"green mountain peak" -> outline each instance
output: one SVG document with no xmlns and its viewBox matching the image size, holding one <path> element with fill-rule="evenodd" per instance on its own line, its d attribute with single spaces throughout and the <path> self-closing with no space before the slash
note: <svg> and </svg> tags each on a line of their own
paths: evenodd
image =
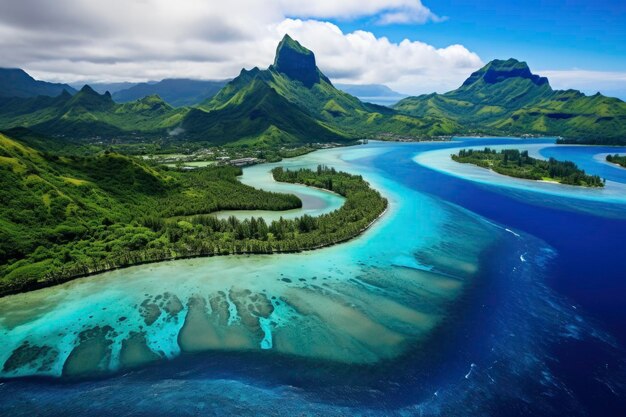
<svg viewBox="0 0 626 417">
<path fill-rule="evenodd" d="M 320 74 L 316 66 L 315 56 L 313 52 L 304 47 L 298 42 L 286 34 L 278 45 L 273 67 L 279 72 L 285 74 L 290 78 L 301 82 L 309 88 L 320 81 Z"/>
<path fill-rule="evenodd" d="M 481 80 L 488 84 L 494 84 L 511 79 L 526 79 L 538 86 L 549 85 L 548 79 L 532 73 L 526 62 L 521 61 L 512 58 L 505 60 L 493 60 L 479 70 L 475 72 L 463 83 L 462 87 L 470 86 Z"/>
<path fill-rule="evenodd" d="M 626 104 L 621 100 L 600 95 L 587 96 L 576 90 L 554 91 L 546 78 L 532 73 L 526 63 L 512 58 L 505 60 L 494 60 L 472 74 L 458 89 L 442 94 L 434 94 L 405 98 L 392 107 L 396 110 L 415 117 L 433 116 L 446 118 L 458 123 L 461 129 L 453 133 L 477 133 L 493 135 L 507 135 L 536 134 L 550 136 L 565 136 L 567 141 L 583 140 L 584 142 L 622 144 L 626 128 Z"/>
<path fill-rule="evenodd" d="M 84 85 L 81 90 L 68 101 L 67 100 L 66 107 L 71 108 L 82 108 L 88 111 L 104 110 L 114 106 L 114 102 L 110 94 L 111 93 L 99 94 L 88 85 Z"/>
<path fill-rule="evenodd" d="M 84 94 L 99 95 L 93 88 L 86 84 L 81 88 L 81 89 L 79 92 Z"/>
<path fill-rule="evenodd" d="M 274 65 L 278 65 L 277 59 L 280 51 L 287 49 L 292 50 L 300 54 L 305 55 L 314 55 L 312 51 L 303 46 L 297 41 L 292 38 L 286 33 L 280 42 L 277 47 L 276 61 L 275 59 Z"/>
</svg>

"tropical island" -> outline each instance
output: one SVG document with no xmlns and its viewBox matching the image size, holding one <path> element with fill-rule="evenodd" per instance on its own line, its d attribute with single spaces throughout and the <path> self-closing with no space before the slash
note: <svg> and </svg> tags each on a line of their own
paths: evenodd
<svg viewBox="0 0 626 417">
<path fill-rule="evenodd" d="M 336 88 L 317 66 L 314 53 L 286 34 L 277 47 L 274 62 L 266 69 L 244 70 L 232 80 L 204 83 L 206 98 L 184 97 L 199 88 L 200 84 L 188 91 L 177 81 L 144 97 L 97 92 L 88 85 L 77 91 L 65 85 L 36 81 L 22 70 L 0 69 L 0 92 L 9 97 L 0 104 L 0 167 L 2 171 L 0 198 L 0 294 L 28 289 L 133 264 L 186 257 L 236 253 L 272 253 L 315 248 L 354 237 L 383 212 L 387 202 L 362 179 L 324 167 L 314 171 L 273 171 L 276 180 L 316 186 L 343 195 L 348 200 L 340 210 L 317 218 L 306 217 L 267 223 L 262 219 L 219 220 L 210 214 L 221 210 L 288 210 L 302 206 L 298 197 L 253 189 L 237 181 L 241 166 L 300 155 L 322 148 L 354 144 L 363 139 L 415 140 L 467 133 L 506 133 L 561 134 L 584 139 L 590 129 L 578 129 L 591 113 L 604 116 L 593 123 L 593 134 L 612 120 L 609 131 L 620 131 L 624 104 L 619 100 L 552 90 L 547 79 L 533 74 L 525 63 L 514 60 L 494 61 L 471 75 L 459 89 L 445 94 L 405 98 L 392 108 L 366 103 Z M 598 177 L 587 175 L 570 162 L 536 160 L 515 149 L 498 152 L 488 149 L 484 151 L 462 151 L 452 158 L 459 162 L 472 163 L 509 176 L 601 188 L 604 182 Z M 527 129 L 539 117 L 549 129 Z M 154 94 L 160 91 L 182 106 L 176 107 Z M 601 114 L 594 109 L 599 105 L 613 110 Z M 137 95 L 157 87 L 142 85 Z"/>
<path fill-rule="evenodd" d="M 0 133 L 0 278 L 0 296 L 59 283 L 77 277 L 136 264 L 181 258 L 233 254 L 294 252 L 337 243 L 354 237 L 367 228 L 386 209 L 387 201 L 362 178 L 323 167 L 313 170 L 289 171 L 274 169 L 275 180 L 316 186 L 342 195 L 347 199 L 340 209 L 317 218 L 305 215 L 295 219 L 274 221 L 268 225 L 262 218 L 239 220 L 234 217 L 220 220 L 209 213 L 222 210 L 286 210 L 301 207 L 302 203 L 297 196 L 261 191 L 237 181 L 242 168 L 230 166 L 214 166 L 187 171 L 170 168 L 137 158 L 106 151 L 90 156 L 63 156 L 38 151 Z"/>
<path fill-rule="evenodd" d="M 483 150 L 463 149 L 457 154 L 450 155 L 455 162 L 472 164 L 489 169 L 501 174 L 513 177 L 534 180 L 556 182 L 563 184 L 590 187 L 604 187 L 604 180 L 596 175 L 588 175 L 571 161 L 558 161 L 552 157 L 546 161 L 530 157 L 527 151 L 522 151 L 515 149 L 506 149 L 499 151 L 487 147 Z"/>
<path fill-rule="evenodd" d="M 612 155 L 607 155 L 606 157 L 606 161 L 620 166 L 626 168 L 626 155 L 623 155 L 616 154 Z"/>
</svg>

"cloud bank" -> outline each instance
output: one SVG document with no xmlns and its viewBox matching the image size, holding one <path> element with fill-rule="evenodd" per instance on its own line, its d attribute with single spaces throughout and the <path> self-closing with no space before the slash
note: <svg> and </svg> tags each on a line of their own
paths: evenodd
<svg viewBox="0 0 626 417">
<path fill-rule="evenodd" d="M 418 0 L 319 0 L 312 2 L 289 0 L 231 0 L 222 3 L 200 0 L 109 0 L 105 2 L 70 0 L 21 0 L 21 2 L 0 2 L 0 54 L 3 58 L 1 65 L 24 68 L 36 77 L 52 81 L 73 82 L 103 82 L 156 80 L 171 77 L 185 77 L 201 79 L 216 79 L 236 76 L 242 67 L 266 67 L 272 62 L 276 45 L 285 33 L 289 33 L 316 53 L 320 67 L 335 81 L 353 83 L 385 83 L 397 89 L 411 93 L 446 90 L 458 86 L 467 74 L 482 64 L 478 56 L 459 44 L 439 49 L 424 43 L 406 40 L 398 44 L 364 31 L 346 33 L 324 19 L 343 20 L 370 18 L 381 24 L 401 23 L 418 24 L 443 20 Z"/>
</svg>

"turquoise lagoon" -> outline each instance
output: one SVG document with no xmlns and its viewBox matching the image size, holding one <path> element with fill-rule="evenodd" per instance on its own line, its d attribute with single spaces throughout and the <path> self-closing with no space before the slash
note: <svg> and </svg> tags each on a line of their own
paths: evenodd
<svg viewBox="0 0 626 417">
<path fill-rule="evenodd" d="M 397 357 L 427 338 L 447 317 L 454 303 L 474 279 L 482 252 L 497 241 L 503 230 L 461 209 L 420 194 L 378 174 L 375 169 L 358 164 L 359 160 L 387 151 L 384 146 L 326 150 L 284 162 L 247 168 L 242 178 L 245 183 L 274 191 L 294 192 L 303 198 L 304 209 L 290 211 L 287 216 L 309 213 L 319 214 L 340 207 L 343 199 L 331 193 L 306 187 L 275 183 L 269 172 L 275 164 L 289 168 L 312 167 L 322 164 L 362 175 L 391 200 L 388 212 L 364 235 L 348 243 L 311 252 L 269 256 L 236 256 L 186 260 L 139 266 L 107 273 L 34 292 L 7 297 L 0 300 L 0 333 L 4 341 L 0 354 L 3 377 L 37 375 L 60 376 L 90 375 L 116 371 L 154 361 L 174 358 L 185 352 L 270 350 L 277 353 L 356 364 L 373 363 Z M 471 243 L 463 237 L 472 235 Z"/>
<path fill-rule="evenodd" d="M 624 148 L 556 146 L 553 139 L 459 138 L 452 142 L 407 144 L 381 143 L 320 151 L 279 163 L 246 168 L 241 181 L 262 188 L 299 194 L 305 207 L 289 213 L 254 213 L 269 217 L 327 213 L 344 203 L 340 197 L 321 190 L 273 182 L 268 171 L 275 165 L 296 168 L 324 164 L 362 176 L 390 200 L 389 209 L 368 231 L 352 241 L 319 250 L 295 254 L 204 258 L 138 266 L 73 281 L 59 286 L 0 299 L 0 414 L 25 415 L 139 414 L 198 415 L 417 415 L 430 416 L 615 415 L 626 406 L 626 311 L 623 307 L 626 222 L 626 170 L 604 164 L 598 154 L 626 152 Z M 450 154 L 471 146 L 520 147 L 539 157 L 573 160 L 589 172 L 608 179 L 605 189 L 594 190 L 508 178 L 476 167 L 452 163 Z M 244 216 L 251 213 L 229 212 L 220 214 Z"/>
</svg>

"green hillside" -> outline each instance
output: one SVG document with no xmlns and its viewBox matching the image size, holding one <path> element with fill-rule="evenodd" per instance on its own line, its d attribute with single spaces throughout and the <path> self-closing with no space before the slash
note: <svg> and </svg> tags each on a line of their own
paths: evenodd
<svg viewBox="0 0 626 417">
<path fill-rule="evenodd" d="M 215 96 L 201 104 L 198 111 L 189 112 L 182 126 L 193 135 L 211 137 L 223 128 L 220 120 L 238 120 L 242 125 L 240 129 L 229 130 L 220 140 L 235 141 L 243 139 L 248 143 L 275 141 L 306 142 L 347 141 L 365 137 L 422 137 L 448 134 L 459 127 L 455 122 L 435 117 L 416 118 L 404 115 L 386 107 L 361 102 L 355 97 L 335 88 L 327 77 L 316 66 L 314 54 L 286 35 L 278 46 L 274 63 L 266 71 L 255 68 L 248 71 L 244 70 Z M 270 113 L 259 111 L 259 107 L 270 107 L 283 111 Z M 261 113 L 266 120 L 262 123 L 255 121 Z M 208 113 L 203 117 L 199 110 Z M 268 140 L 268 128 L 272 134 Z"/>
<path fill-rule="evenodd" d="M 515 132 L 524 129 L 532 129 L 532 133 L 560 136 L 566 138 L 561 142 L 580 142 L 598 144 L 626 144 L 626 103 L 616 98 L 612 98 L 597 94 L 589 97 L 575 90 L 567 91 L 558 91 L 532 104 L 526 106 L 514 112 L 508 117 L 493 123 L 493 127 L 504 132 Z"/>
<path fill-rule="evenodd" d="M 212 142 L 219 144 L 230 143 L 241 144 L 248 143 L 273 145 L 281 143 L 297 143 L 306 141 L 317 142 L 346 141 L 348 137 L 312 117 L 305 111 L 299 107 L 292 104 L 261 79 L 254 78 L 236 90 L 223 104 L 214 106 L 210 112 L 199 109 L 193 109 L 186 115 L 183 125 L 186 134 L 200 138 L 211 138 Z"/>
<path fill-rule="evenodd" d="M 40 152 L 0 133 L 0 293 L 35 286 L 53 277 L 69 276 L 146 260 L 165 259 L 178 256 L 184 248 L 172 245 L 184 236 L 189 225 L 167 219 L 230 209 L 257 209 L 280 210 L 301 207 L 301 201 L 295 196 L 264 192 L 242 184 L 235 178 L 242 173 L 238 167 L 216 167 L 187 172 L 168 170 L 149 165 L 140 160 L 114 153 L 105 152 L 89 157 L 65 157 Z"/>
<path fill-rule="evenodd" d="M 81 138 L 96 136 L 129 135 L 135 133 L 163 133 L 177 125 L 188 110 L 173 108 L 157 96 L 148 96 L 136 101 L 122 104 L 115 103 L 109 93 L 99 94 L 86 85 L 74 97 L 65 91 L 57 97 L 13 98 L 0 103 L 0 129 L 4 130 L 19 127 L 25 127 L 37 132 L 49 135 L 63 135 L 68 137 Z"/>
<path fill-rule="evenodd" d="M 141 160 L 110 152 L 103 152 L 90 157 L 62 156 L 40 152 L 0 133 L 0 296 L 56 283 L 80 276 L 135 264 L 196 256 L 208 256 L 226 254 L 292 252 L 334 244 L 353 238 L 367 228 L 386 209 L 387 201 L 362 178 L 321 166 L 316 170 L 286 171 L 278 167 L 272 172 L 276 180 L 311 185 L 330 190 L 344 196 L 347 202 L 340 208 L 317 219 L 307 215 L 289 220 L 279 219 L 268 224 L 262 218 L 239 220 L 234 217 L 221 220 L 209 213 L 220 210 L 286 210 L 301 207 L 302 203 L 296 196 L 262 191 L 242 184 L 236 179 L 242 169 L 230 166 L 208 167 L 191 171 L 168 170 Z"/>
<path fill-rule="evenodd" d="M 546 78 L 533 74 L 526 63 L 513 59 L 493 61 L 474 73 L 457 89 L 444 94 L 431 94 L 405 98 L 391 108 L 363 102 L 357 98 L 336 88 L 317 66 L 314 53 L 286 35 L 277 47 L 274 63 L 265 70 L 244 70 L 218 92 L 195 107 L 175 108 L 154 94 L 130 102 L 116 103 L 109 93 L 99 94 L 86 85 L 73 96 L 66 91 L 57 96 L 13 97 L 0 102 L 0 130 L 24 127 L 43 135 L 72 138 L 119 138 L 138 140 L 154 138 L 219 145 L 262 146 L 300 145 L 313 142 L 349 143 L 362 138 L 395 139 L 412 139 L 464 134 L 522 135 L 526 134 L 560 136 L 563 142 L 578 142 L 612 144 L 626 143 L 626 102 L 600 95 L 588 96 L 574 90 L 554 91 Z M 183 79 L 183 83 L 172 82 L 159 86 L 174 96 L 186 88 L 186 98 L 194 87 Z M 150 91 L 142 88 L 134 91 L 135 95 Z"/>
<path fill-rule="evenodd" d="M 402 100 L 393 107 L 397 110 L 416 117 L 432 116 L 446 118 L 457 122 L 459 127 L 457 134 L 479 133 L 490 134 L 511 134 L 515 135 L 532 134 L 563 136 L 565 141 L 582 141 L 590 143 L 626 143 L 626 103 L 618 99 L 605 97 L 600 94 L 587 96 L 575 90 L 555 91 L 551 88 L 546 78 L 532 74 L 526 63 L 511 59 L 505 61 L 497 60 L 491 62 L 468 78 L 460 88 L 444 94 L 433 94 L 407 98 Z"/>
</svg>

